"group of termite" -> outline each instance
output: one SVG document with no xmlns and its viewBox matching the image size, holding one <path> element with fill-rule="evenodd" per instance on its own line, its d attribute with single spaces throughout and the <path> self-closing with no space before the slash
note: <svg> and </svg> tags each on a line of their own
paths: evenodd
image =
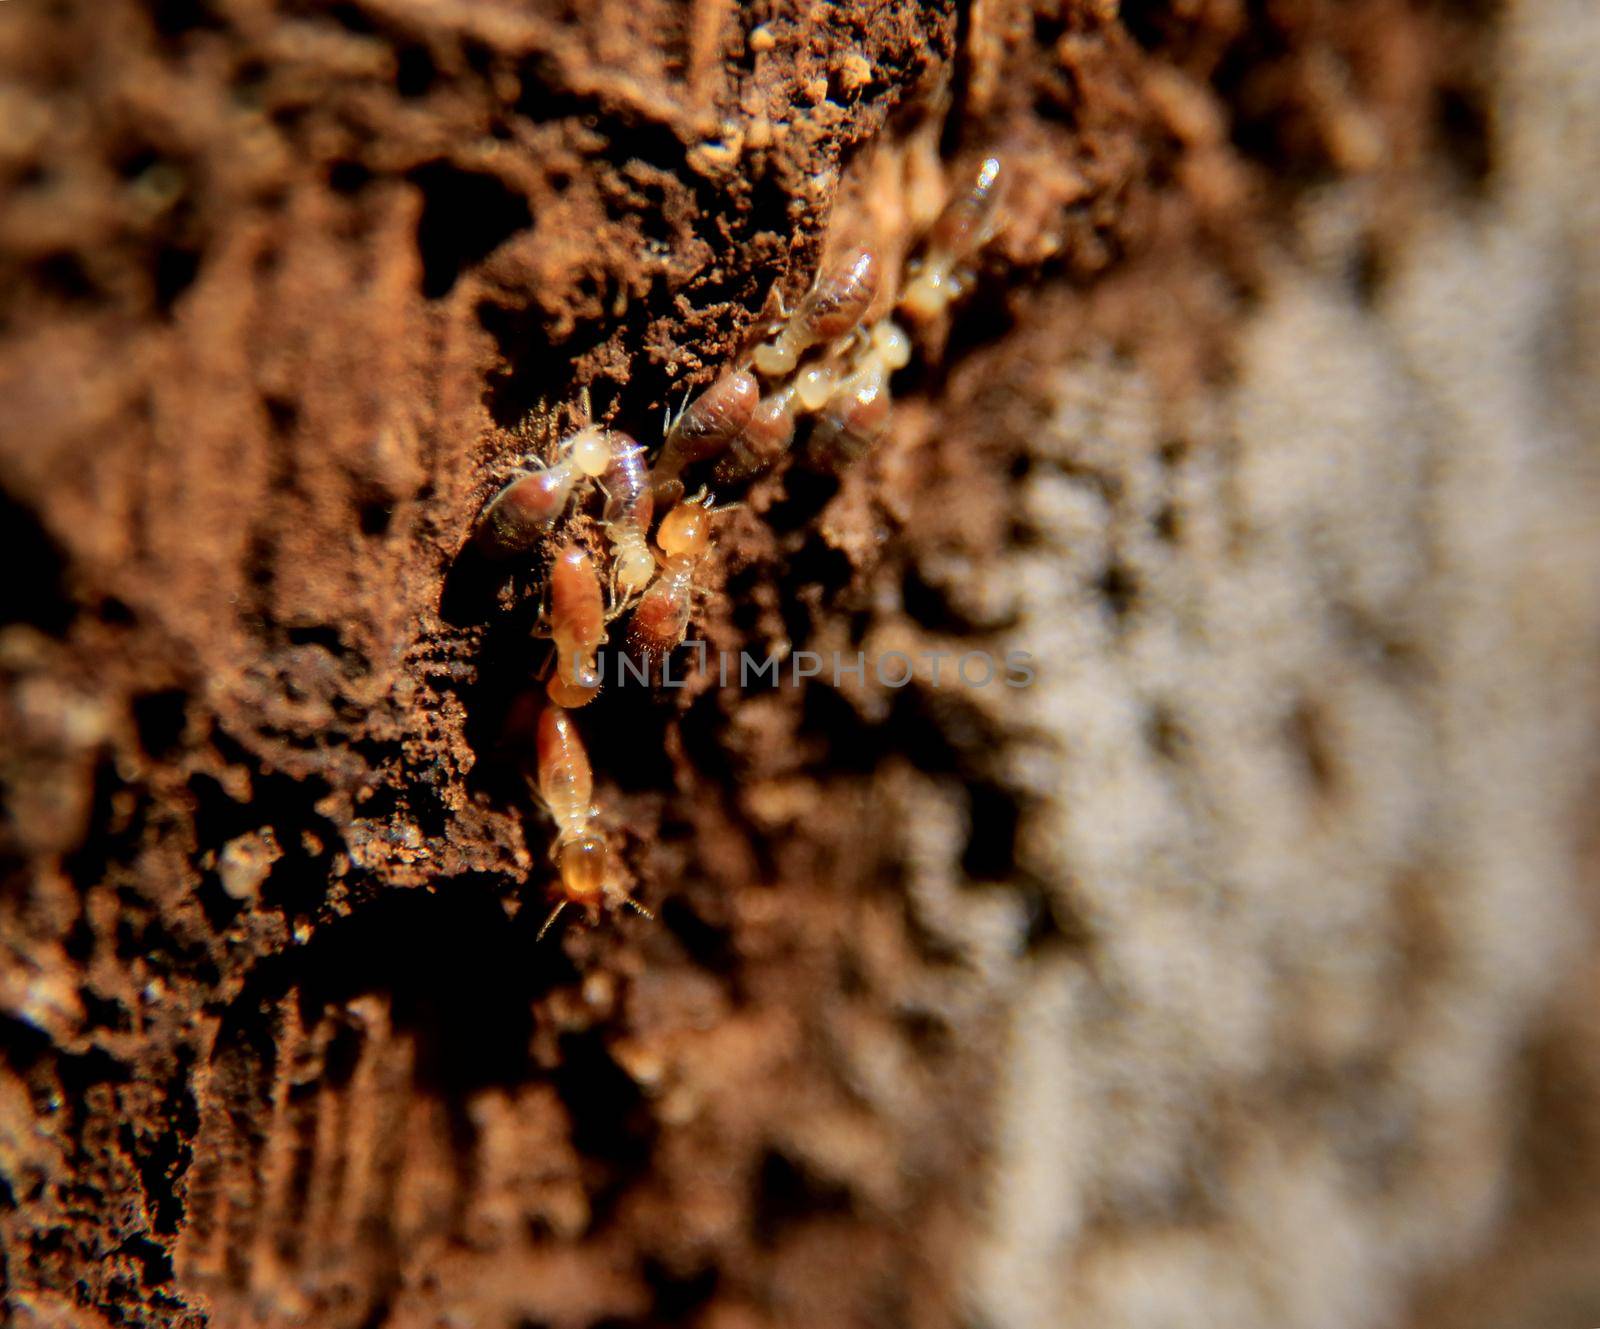
<svg viewBox="0 0 1600 1329">
<path fill-rule="evenodd" d="M 878 295 L 883 265 L 872 247 L 856 246 L 825 267 L 793 312 L 781 309 L 778 324 L 669 421 L 654 462 L 631 436 L 592 420 L 557 442 L 550 456 L 529 455 L 482 512 L 474 539 L 483 554 L 498 561 L 527 555 L 550 562 L 543 609 L 533 633 L 551 639 L 555 652 L 536 732 L 536 792 L 557 827 L 550 855 L 559 872 L 558 900 L 540 931 L 540 939 L 570 903 L 597 921 L 602 903 L 644 910 L 618 883 L 615 859 L 600 824 L 588 754 L 571 713 L 597 697 L 602 679 L 597 657 L 613 622 L 626 615 L 629 652 L 651 665 L 683 642 L 693 609 L 697 573 L 711 546 L 716 505 L 708 485 L 688 495 L 683 474 L 709 465 L 711 485 L 740 486 L 775 468 L 791 452 L 802 418 L 812 418 L 804 459 L 818 470 L 839 471 L 866 455 L 886 434 L 890 415 L 889 378 L 911 360 L 912 341 L 894 313 L 919 326 L 938 318 L 973 282 L 977 258 L 994 236 L 1003 181 L 1000 157 L 986 156 L 940 211 L 906 273 L 892 310 L 868 325 L 865 320 Z M 573 519 L 597 492 L 603 542 L 589 542 Z"/>
</svg>

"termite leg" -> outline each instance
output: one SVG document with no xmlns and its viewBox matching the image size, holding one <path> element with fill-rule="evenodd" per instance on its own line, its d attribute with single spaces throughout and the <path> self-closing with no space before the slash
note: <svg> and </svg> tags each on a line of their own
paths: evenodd
<svg viewBox="0 0 1600 1329">
<path fill-rule="evenodd" d="M 630 609 L 643 594 L 643 590 L 623 594 L 619 599 L 616 567 L 614 563 L 608 575 L 607 604 L 604 621 L 608 625 Z"/>
<path fill-rule="evenodd" d="M 545 936 L 561 913 L 565 910 L 570 901 L 562 900 L 554 906 L 537 933 L 535 944 L 542 942 Z"/>
</svg>

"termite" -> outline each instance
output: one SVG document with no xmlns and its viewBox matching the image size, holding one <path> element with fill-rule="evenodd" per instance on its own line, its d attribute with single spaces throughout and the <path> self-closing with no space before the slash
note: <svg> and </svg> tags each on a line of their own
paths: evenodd
<svg viewBox="0 0 1600 1329">
<path fill-rule="evenodd" d="M 888 426 L 891 402 L 888 385 L 890 375 L 910 361 L 910 343 L 905 333 L 887 318 L 873 327 L 865 352 L 824 405 L 807 449 L 812 462 L 835 471 L 859 459 L 881 439 Z"/>
<path fill-rule="evenodd" d="M 655 571 L 655 559 L 649 549 L 646 536 L 652 516 L 654 501 L 649 472 L 642 448 L 624 438 L 620 445 L 614 447 L 610 464 L 599 484 L 607 495 L 603 516 L 605 530 L 615 553 L 612 570 L 613 586 L 622 590 L 624 600 L 629 600 L 644 590 Z"/>
<path fill-rule="evenodd" d="M 880 440 L 887 428 L 890 406 L 886 372 L 876 360 L 869 360 L 846 377 L 822 411 L 806 451 L 811 460 L 826 469 L 838 470 L 860 458 Z"/>
<path fill-rule="evenodd" d="M 821 276 L 774 338 L 756 348 L 751 358 L 757 371 L 768 378 L 779 377 L 792 373 L 803 353 L 812 346 L 843 337 L 857 327 L 877 293 L 881 267 L 872 249 L 858 245 Z"/>
<path fill-rule="evenodd" d="M 599 576 L 589 552 L 574 541 L 565 546 L 555 560 L 550 576 L 550 628 L 557 652 L 556 667 L 547 684 L 549 700 L 565 707 L 583 706 L 597 694 L 601 683 L 595 654 L 605 637 L 606 621 Z"/>
<path fill-rule="evenodd" d="M 1003 187 L 1003 165 L 1000 156 L 990 155 L 982 159 L 970 180 L 945 206 L 930 229 L 923 258 L 915 267 L 899 304 L 918 320 L 927 321 L 939 315 L 953 300 L 962 294 L 969 279 L 966 266 L 977 252 L 993 238 Z"/>
<path fill-rule="evenodd" d="M 792 383 L 761 399 L 741 433 L 731 441 L 725 456 L 720 459 L 714 471 L 715 481 L 720 484 L 737 483 L 748 479 L 771 467 L 790 447 L 795 435 L 798 387 Z"/>
<path fill-rule="evenodd" d="M 665 558 L 660 571 L 634 610 L 628 628 L 628 643 L 635 653 L 648 661 L 665 656 L 684 640 L 691 612 L 694 574 L 710 543 L 710 518 L 713 511 L 708 494 L 703 494 L 676 505 L 663 519 L 655 539 Z"/>
<path fill-rule="evenodd" d="M 599 425 L 586 426 L 559 443 L 555 463 L 522 473 L 501 489 L 483 512 L 475 537 L 481 552 L 492 558 L 505 558 L 532 548 L 553 526 L 565 510 L 580 477 L 596 478 L 604 473 L 611 461 L 611 434 Z"/>
<path fill-rule="evenodd" d="M 537 781 L 540 797 L 558 829 L 550 855 L 559 869 L 561 897 L 539 931 L 540 940 L 569 903 L 586 908 L 593 922 L 598 920 L 598 910 L 611 879 L 611 853 L 597 829 L 598 811 L 593 802 L 593 777 L 588 755 L 572 717 L 558 704 L 548 705 L 540 715 L 536 735 Z M 649 918 L 649 911 L 624 894 L 618 898 Z"/>
<path fill-rule="evenodd" d="M 683 487 L 679 477 L 686 466 L 711 458 L 724 450 L 741 434 L 756 408 L 761 393 L 755 376 L 743 369 L 733 369 L 722 375 L 681 411 L 669 424 L 663 448 L 651 473 L 651 478 L 657 501 L 674 502 L 682 496 Z"/>
</svg>

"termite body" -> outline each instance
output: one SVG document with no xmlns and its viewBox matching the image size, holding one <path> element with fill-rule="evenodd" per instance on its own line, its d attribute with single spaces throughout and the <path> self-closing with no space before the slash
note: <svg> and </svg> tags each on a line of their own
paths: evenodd
<svg viewBox="0 0 1600 1329">
<path fill-rule="evenodd" d="M 751 357 L 757 371 L 770 379 L 793 373 L 802 354 L 812 346 L 846 336 L 860 323 L 877 293 L 881 266 L 873 249 L 858 245 L 822 275 L 773 339 L 758 346 Z"/>
<path fill-rule="evenodd" d="M 600 482 L 607 496 L 603 517 L 606 534 L 613 547 L 612 575 L 614 586 L 622 591 L 624 599 L 631 599 L 646 588 L 655 570 L 655 560 L 648 546 L 647 533 L 653 512 L 654 500 L 650 474 L 642 448 L 628 440 L 626 445 L 614 447 L 609 466 Z"/>
<path fill-rule="evenodd" d="M 964 292 L 971 278 L 968 267 L 979 250 L 994 237 L 1004 189 L 1003 161 L 997 154 L 983 157 L 967 184 L 950 199 L 930 229 L 923 258 L 915 267 L 899 304 L 915 319 L 925 322 L 938 316 Z"/>
<path fill-rule="evenodd" d="M 567 903 L 576 904 L 596 912 L 607 879 L 610 855 L 605 842 L 595 831 L 596 809 L 593 804 L 593 777 L 588 755 L 572 719 L 560 705 L 550 704 L 539 716 L 536 741 L 538 790 L 558 830 L 551 855 L 559 870 L 562 898 L 540 932 L 540 936 Z"/>
<path fill-rule="evenodd" d="M 557 447 L 557 460 L 551 465 L 520 473 L 501 489 L 482 514 L 475 538 L 481 552 L 492 558 L 506 558 L 531 549 L 552 528 L 565 511 L 579 479 L 602 476 L 611 461 L 611 435 L 600 426 L 589 425 L 563 440 Z"/>
<path fill-rule="evenodd" d="M 643 659 L 652 660 L 663 658 L 684 640 L 690 618 L 693 581 L 697 560 L 680 556 L 666 560 L 656 578 L 632 613 L 628 633 L 629 646 Z"/>
<path fill-rule="evenodd" d="M 560 898 L 539 932 L 540 939 L 569 903 L 585 908 L 594 922 L 609 890 L 614 901 L 629 905 L 649 918 L 650 912 L 622 892 L 612 883 L 614 859 L 598 827 L 599 812 L 593 801 L 593 776 L 588 754 L 572 717 L 558 704 L 550 704 L 540 714 L 536 736 L 536 764 L 538 792 L 557 829 L 550 855 L 558 868 Z"/>
<path fill-rule="evenodd" d="M 552 566 L 550 581 L 550 632 L 557 650 L 556 667 L 547 684 L 547 694 L 553 702 L 569 708 L 586 704 L 599 692 L 600 682 L 596 653 L 606 634 L 606 617 L 599 576 L 590 553 L 575 541 L 564 547 Z"/>
<path fill-rule="evenodd" d="M 905 333 L 887 318 L 877 323 L 868 337 L 865 350 L 823 406 L 807 450 L 812 462 L 828 470 L 839 470 L 856 461 L 880 441 L 888 427 L 891 404 L 888 382 L 892 373 L 910 361 L 910 343 Z"/>
<path fill-rule="evenodd" d="M 678 504 L 662 521 L 656 540 L 665 557 L 659 573 L 633 611 L 628 630 L 629 646 L 646 661 L 663 658 L 684 640 L 692 609 L 694 575 L 710 544 L 710 499 L 704 496 Z"/>
<path fill-rule="evenodd" d="M 505 486 L 484 510 L 475 538 L 480 551 L 492 558 L 505 558 L 528 550 L 553 526 L 569 502 L 576 478 L 569 468 L 555 467 L 522 474 Z"/>
<path fill-rule="evenodd" d="M 740 434 L 732 440 L 725 455 L 720 459 L 714 471 L 715 481 L 720 484 L 738 483 L 769 469 L 789 450 L 795 436 L 798 399 L 798 386 L 791 384 L 761 398 Z"/>
<path fill-rule="evenodd" d="M 721 376 L 681 411 L 668 427 L 665 443 L 651 475 L 656 498 L 662 503 L 676 502 L 684 490 L 679 476 L 685 467 L 718 455 L 740 436 L 760 401 L 759 383 L 747 369 L 733 369 Z"/>
</svg>

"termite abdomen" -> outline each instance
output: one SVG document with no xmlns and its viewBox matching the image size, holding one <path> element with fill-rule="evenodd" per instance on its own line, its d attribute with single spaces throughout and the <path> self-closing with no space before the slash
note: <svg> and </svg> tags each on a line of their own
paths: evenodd
<svg viewBox="0 0 1600 1329">
<path fill-rule="evenodd" d="M 928 250 L 930 254 L 947 256 L 954 261 L 968 257 L 989 239 L 1002 194 L 1002 159 L 996 155 L 989 155 L 980 162 L 972 178 L 945 206 L 929 231 Z"/>
<path fill-rule="evenodd" d="M 541 796 L 561 836 L 580 834 L 587 825 L 592 802 L 592 768 L 571 716 L 560 706 L 548 704 L 540 714 L 536 739 L 538 786 Z"/>
<path fill-rule="evenodd" d="M 550 529 L 565 510 L 576 478 L 570 467 L 557 467 L 524 473 L 505 486 L 490 503 L 482 515 L 475 537 L 478 547 L 489 558 L 505 558 L 531 549 Z"/>
<path fill-rule="evenodd" d="M 758 382 L 747 370 L 737 369 L 722 375 L 683 410 L 669 428 L 663 450 L 652 473 L 652 480 L 658 497 L 668 498 L 684 467 L 710 458 L 722 451 L 741 433 L 756 408 L 760 396 Z"/>
<path fill-rule="evenodd" d="M 858 460 L 880 441 L 887 429 L 891 403 L 884 366 L 873 360 L 847 377 L 824 408 L 813 431 L 807 451 L 811 463 L 824 469 L 837 471 Z"/>
<path fill-rule="evenodd" d="M 880 268 L 874 252 L 867 247 L 858 247 L 847 254 L 814 288 L 800 308 L 797 317 L 810 334 L 812 343 L 831 340 L 849 333 L 860 323 L 877 292 Z"/>
<path fill-rule="evenodd" d="M 630 443 L 615 449 L 610 465 L 601 482 L 608 496 L 602 519 L 616 555 L 614 570 L 615 582 L 629 595 L 643 591 L 654 572 L 656 562 L 648 547 L 646 536 L 653 512 L 654 499 L 643 449 Z"/>
<path fill-rule="evenodd" d="M 649 662 L 665 657 L 684 640 L 690 618 L 693 576 L 698 559 L 694 555 L 683 554 L 668 558 L 633 612 L 628 627 L 628 645 L 635 655 Z"/>
<path fill-rule="evenodd" d="M 751 478 L 775 464 L 791 447 L 795 434 L 796 388 L 792 385 L 761 399 L 742 432 L 732 441 L 726 454 L 718 463 L 714 471 L 715 480 L 721 484 L 735 483 Z"/>
<path fill-rule="evenodd" d="M 605 614 L 599 577 L 590 554 L 576 542 L 563 548 L 552 568 L 550 582 L 550 625 L 557 652 L 556 668 L 546 688 L 551 700 L 572 707 L 584 704 L 598 692 L 600 679 L 595 654 L 605 635 Z"/>
</svg>

